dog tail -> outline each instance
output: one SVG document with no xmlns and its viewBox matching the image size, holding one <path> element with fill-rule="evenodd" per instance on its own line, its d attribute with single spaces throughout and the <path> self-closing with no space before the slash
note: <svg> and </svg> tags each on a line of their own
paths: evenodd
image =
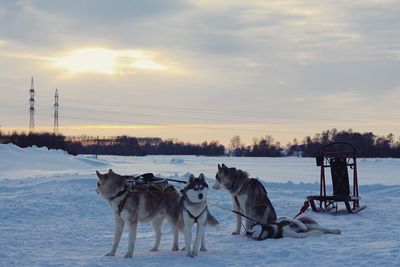
<svg viewBox="0 0 400 267">
<path fill-rule="evenodd" d="M 320 230 L 321 230 L 325 233 L 332 234 L 341 234 L 341 230 L 339 229 L 334 229 L 322 227 Z"/>
<path fill-rule="evenodd" d="M 341 234 L 341 230 L 339 229 L 334 229 L 325 227 L 319 224 L 311 218 L 307 217 L 303 216 L 305 217 L 300 217 L 298 220 L 305 224 L 309 229 L 318 230 L 322 231 L 323 233 L 332 234 Z"/>
<path fill-rule="evenodd" d="M 208 213 L 207 220 L 207 224 L 210 225 L 210 226 L 218 229 L 219 227 L 219 223 L 214 216 L 210 214 L 212 213 Z"/>
</svg>

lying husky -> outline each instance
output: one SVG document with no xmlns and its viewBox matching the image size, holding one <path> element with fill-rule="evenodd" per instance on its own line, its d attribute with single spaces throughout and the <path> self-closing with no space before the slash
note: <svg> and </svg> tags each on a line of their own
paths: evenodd
<svg viewBox="0 0 400 267">
<path fill-rule="evenodd" d="M 182 218 L 185 241 L 186 256 L 190 257 L 194 257 L 198 255 L 199 247 L 201 240 L 201 251 L 206 251 L 205 242 L 205 233 L 207 224 L 214 226 L 218 226 L 218 221 L 211 215 L 208 209 L 207 202 L 208 184 L 206 183 L 204 175 L 201 173 L 198 178 L 191 174 L 186 187 L 182 191 L 182 197 L 180 205 L 180 209 Z M 196 223 L 197 225 L 196 237 L 194 242 L 193 249 L 191 249 L 192 231 L 192 226 Z"/>
<path fill-rule="evenodd" d="M 320 235 L 324 233 L 335 234 L 339 234 L 342 232 L 338 229 L 333 229 L 327 228 L 322 226 L 312 219 L 308 217 L 301 217 L 297 219 L 280 218 L 273 223 L 272 224 L 264 225 L 257 224 L 248 230 L 247 235 L 252 238 L 258 240 L 262 240 L 270 238 L 278 239 L 284 237 L 305 238 L 304 237 Z"/>
<path fill-rule="evenodd" d="M 267 192 L 262 184 L 257 179 L 249 178 L 247 173 L 235 168 L 229 168 L 223 163 L 221 167 L 218 163 L 218 171 L 216 175 L 216 182 L 212 188 L 217 189 L 224 188 L 231 194 L 234 207 L 234 210 L 241 213 L 250 218 L 264 225 L 270 224 L 276 221 L 277 217 L 274 209 L 267 195 Z M 236 230 L 231 234 L 240 234 L 241 224 L 242 220 L 240 215 L 236 215 Z M 245 221 L 245 229 L 249 229 L 254 226 L 254 222 L 246 218 Z"/>
<path fill-rule="evenodd" d="M 106 256 L 115 256 L 122 235 L 124 224 L 127 224 L 129 231 L 128 249 L 124 257 L 132 257 L 134 249 L 138 222 L 146 222 L 151 221 L 156 234 L 156 238 L 154 246 L 150 251 L 158 251 L 161 237 L 161 227 L 164 219 L 167 218 L 172 228 L 174 236 L 172 251 L 179 250 L 178 240 L 179 220 L 179 212 L 180 194 L 171 184 L 164 190 L 139 190 L 131 187 L 132 184 L 127 182 L 127 176 L 122 176 L 115 173 L 110 169 L 108 173 L 102 174 L 96 171 L 98 178 L 97 189 L 97 193 L 102 195 L 109 203 L 113 211 L 115 220 L 115 227 L 114 240 L 111 251 L 106 254 Z"/>
</svg>

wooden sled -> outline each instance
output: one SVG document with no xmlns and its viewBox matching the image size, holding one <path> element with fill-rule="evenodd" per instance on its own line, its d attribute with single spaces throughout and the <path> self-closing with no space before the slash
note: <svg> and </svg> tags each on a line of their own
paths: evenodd
<svg viewBox="0 0 400 267">
<path fill-rule="evenodd" d="M 358 188 L 357 166 L 356 159 L 356 149 L 352 144 L 345 142 L 335 142 L 324 146 L 321 151 L 320 155 L 316 159 L 317 166 L 320 166 L 320 194 L 316 195 L 306 196 L 309 202 L 313 211 L 318 212 L 322 211 L 327 212 L 335 211 L 335 213 L 343 213 L 338 210 L 338 203 L 344 203 L 347 213 L 356 213 L 367 207 L 365 206 L 360 207 L 360 198 Z M 328 195 L 326 190 L 325 175 L 325 169 L 330 167 L 330 171 L 332 180 L 332 194 Z M 352 192 L 350 192 L 349 173 L 348 168 L 352 170 L 353 184 Z"/>
</svg>

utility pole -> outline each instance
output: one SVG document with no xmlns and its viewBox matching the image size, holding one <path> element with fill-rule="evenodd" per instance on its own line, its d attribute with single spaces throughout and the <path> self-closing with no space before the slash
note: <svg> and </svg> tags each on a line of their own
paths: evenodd
<svg viewBox="0 0 400 267">
<path fill-rule="evenodd" d="M 55 98 L 54 107 L 54 134 L 58 134 L 58 117 L 59 105 L 58 101 L 59 97 L 58 95 L 58 91 L 57 87 L 55 91 L 55 95 L 54 100 Z"/>
<path fill-rule="evenodd" d="M 34 108 L 35 101 L 34 97 L 35 93 L 33 79 L 33 77 L 31 77 L 31 87 L 29 91 L 30 93 L 30 97 L 29 102 L 30 100 L 30 106 L 29 110 L 30 114 L 29 131 L 31 133 L 35 132 L 34 131 L 34 125 L 35 125 L 34 121 L 35 107 Z"/>
</svg>

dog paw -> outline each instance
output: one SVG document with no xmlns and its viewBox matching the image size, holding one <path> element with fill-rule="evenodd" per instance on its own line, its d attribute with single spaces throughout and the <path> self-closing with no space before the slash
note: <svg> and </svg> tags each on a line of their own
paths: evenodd
<svg viewBox="0 0 400 267">
<path fill-rule="evenodd" d="M 202 247 L 201 246 L 200 251 L 204 251 L 203 252 L 207 251 L 206 247 Z"/>
<path fill-rule="evenodd" d="M 182 249 L 180 250 L 185 251 L 186 249 L 186 247 L 182 247 Z"/>
<path fill-rule="evenodd" d="M 155 252 L 159 251 L 159 249 L 154 247 L 151 249 L 150 248 L 150 252 Z"/>
<path fill-rule="evenodd" d="M 190 255 L 191 258 L 193 258 L 197 256 L 199 254 L 197 252 L 193 251 L 192 251 Z"/>
<path fill-rule="evenodd" d="M 179 246 L 173 246 L 172 249 L 172 251 L 179 251 Z"/>
<path fill-rule="evenodd" d="M 113 251 L 111 251 L 107 253 L 103 256 L 115 256 L 115 252 Z"/>
<path fill-rule="evenodd" d="M 134 253 L 128 252 L 127 251 L 123 257 L 126 258 L 132 258 L 133 254 Z"/>
<path fill-rule="evenodd" d="M 240 231 L 235 231 L 231 233 L 233 234 L 231 235 L 240 235 Z"/>
<path fill-rule="evenodd" d="M 187 254 L 186 252 L 186 257 L 192 257 L 192 253 L 188 252 Z"/>
</svg>

